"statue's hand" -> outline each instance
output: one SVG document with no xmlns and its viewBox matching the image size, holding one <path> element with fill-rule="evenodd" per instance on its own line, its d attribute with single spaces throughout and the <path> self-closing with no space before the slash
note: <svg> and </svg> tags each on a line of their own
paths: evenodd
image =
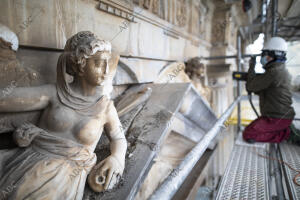
<svg viewBox="0 0 300 200">
<path fill-rule="evenodd" d="M 124 164 L 121 164 L 116 157 L 112 156 L 109 156 L 94 167 L 89 175 L 88 180 L 88 182 L 90 186 L 94 191 L 99 192 L 104 191 L 102 190 L 112 189 L 119 181 L 121 176 L 122 176 L 124 168 Z"/>
<path fill-rule="evenodd" d="M 13 134 L 13 137 L 15 141 L 18 145 L 18 146 L 22 147 L 26 147 L 30 145 L 33 139 L 38 135 L 41 130 L 42 132 L 42 130 L 32 124 L 29 124 L 25 123 L 15 130 Z"/>
</svg>

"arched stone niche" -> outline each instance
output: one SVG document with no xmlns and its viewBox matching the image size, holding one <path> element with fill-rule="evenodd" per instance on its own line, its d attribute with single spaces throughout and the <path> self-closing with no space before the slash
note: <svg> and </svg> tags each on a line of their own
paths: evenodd
<svg viewBox="0 0 300 200">
<path fill-rule="evenodd" d="M 121 61 L 119 61 L 117 71 L 113 81 L 113 85 L 118 85 L 129 84 L 138 83 L 138 79 L 134 71 L 131 70 L 130 67 Z"/>
<path fill-rule="evenodd" d="M 186 73 L 185 72 L 185 64 L 182 62 L 174 62 L 163 67 L 158 74 L 156 80 L 153 82 L 158 83 L 177 83 L 181 82 L 183 83 L 190 82 L 190 80 Z"/>
</svg>

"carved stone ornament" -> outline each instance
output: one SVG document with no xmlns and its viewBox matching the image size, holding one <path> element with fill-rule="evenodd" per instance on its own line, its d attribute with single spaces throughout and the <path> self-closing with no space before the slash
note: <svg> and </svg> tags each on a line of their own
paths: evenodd
<svg viewBox="0 0 300 200">
<path fill-rule="evenodd" d="M 143 0 L 143 6 L 145 9 L 149 9 L 150 7 L 150 0 Z"/>
<path fill-rule="evenodd" d="M 177 5 L 176 4 L 177 9 L 176 13 L 176 17 L 178 25 L 179 26 L 181 27 L 186 25 L 187 21 L 187 7 L 186 0 L 180 0 L 176 1 Z"/>
<path fill-rule="evenodd" d="M 63 52 L 59 58 L 57 66 L 57 83 L 33 87 L 17 87 L 8 95 L 0 97 L 0 113 L 23 112 L 37 110 L 44 110 L 37 124 L 24 124 L 16 128 L 12 135 L 19 148 L 0 150 L 0 199 L 50 199 L 54 200 L 69 199 L 82 199 L 84 188 L 89 173 L 88 182 L 93 191 L 99 192 L 113 187 L 118 181 L 124 170 L 125 156 L 127 144 L 119 118 L 113 102 L 109 97 L 112 90 L 112 81 L 115 74 L 119 56 L 111 52 L 111 43 L 98 39 L 94 34 L 88 31 L 82 31 L 68 39 Z M 110 146 L 111 154 L 107 158 L 96 164 L 96 155 L 94 151 L 104 129 L 110 140 Z"/>
<path fill-rule="evenodd" d="M 160 0 L 153 0 L 153 3 L 152 12 L 156 14 L 159 14 L 160 2 Z"/>
</svg>

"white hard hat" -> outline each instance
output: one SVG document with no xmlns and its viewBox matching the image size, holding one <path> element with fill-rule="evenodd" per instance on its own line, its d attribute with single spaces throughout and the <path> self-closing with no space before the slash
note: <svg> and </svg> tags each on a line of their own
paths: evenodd
<svg viewBox="0 0 300 200">
<path fill-rule="evenodd" d="M 273 37 L 269 39 L 265 44 L 263 48 L 263 50 L 276 51 L 282 51 L 286 52 L 287 50 L 287 44 L 285 40 L 283 38 L 279 37 Z"/>
</svg>

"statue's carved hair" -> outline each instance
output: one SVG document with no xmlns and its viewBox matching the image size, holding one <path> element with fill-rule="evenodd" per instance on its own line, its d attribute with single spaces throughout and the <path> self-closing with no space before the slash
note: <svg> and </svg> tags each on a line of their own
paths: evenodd
<svg viewBox="0 0 300 200">
<path fill-rule="evenodd" d="M 86 64 L 86 59 L 90 57 L 99 51 L 107 51 L 111 52 L 111 46 L 110 42 L 103 40 L 98 39 L 92 32 L 88 31 L 81 31 L 74 35 L 70 38 L 67 41 L 64 49 L 64 53 L 68 55 L 67 64 L 67 73 L 74 76 L 75 74 L 79 72 L 83 72 L 83 70 Z"/>
<path fill-rule="evenodd" d="M 191 78 L 194 73 L 200 69 L 204 69 L 205 68 L 204 64 L 200 62 L 200 58 L 199 57 L 195 57 L 190 59 L 185 63 L 186 65 L 185 71 L 190 78 Z"/>
</svg>

